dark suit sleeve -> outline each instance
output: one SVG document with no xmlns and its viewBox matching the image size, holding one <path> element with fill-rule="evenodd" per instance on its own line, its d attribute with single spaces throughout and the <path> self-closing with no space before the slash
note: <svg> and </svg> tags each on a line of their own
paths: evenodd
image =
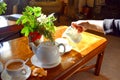
<svg viewBox="0 0 120 80">
<path fill-rule="evenodd" d="M 105 34 L 109 34 L 113 35 L 120 36 L 120 19 L 105 19 L 103 23 L 103 26 Z"/>
</svg>

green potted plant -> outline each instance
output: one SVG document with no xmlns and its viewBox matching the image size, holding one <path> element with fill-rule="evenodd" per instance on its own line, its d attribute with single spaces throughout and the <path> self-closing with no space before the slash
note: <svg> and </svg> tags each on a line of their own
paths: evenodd
<svg viewBox="0 0 120 80">
<path fill-rule="evenodd" d="M 7 4 L 1 0 L 0 3 L 0 14 L 5 13 L 5 11 L 7 8 Z"/>
<path fill-rule="evenodd" d="M 24 26 L 22 30 L 21 29 L 21 33 L 25 35 L 26 36 L 32 36 L 32 40 L 33 42 L 37 39 L 41 37 L 42 34 L 46 39 L 47 39 L 51 41 L 54 41 L 53 34 L 55 31 L 55 27 L 54 22 L 56 19 L 54 16 L 54 14 L 51 14 L 47 16 L 46 15 L 42 13 L 42 8 L 40 7 L 32 7 L 28 6 L 24 9 L 26 10 L 23 12 L 21 17 L 17 20 L 17 24 L 22 24 Z"/>
</svg>

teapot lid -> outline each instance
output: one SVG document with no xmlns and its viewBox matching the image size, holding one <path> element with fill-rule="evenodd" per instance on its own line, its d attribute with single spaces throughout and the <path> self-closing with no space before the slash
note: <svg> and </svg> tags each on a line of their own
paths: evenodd
<svg viewBox="0 0 120 80">
<path fill-rule="evenodd" d="M 45 47 L 50 46 L 54 46 L 55 44 L 55 42 L 47 41 L 43 42 L 42 43 L 41 41 L 40 46 L 47 46 Z"/>
</svg>

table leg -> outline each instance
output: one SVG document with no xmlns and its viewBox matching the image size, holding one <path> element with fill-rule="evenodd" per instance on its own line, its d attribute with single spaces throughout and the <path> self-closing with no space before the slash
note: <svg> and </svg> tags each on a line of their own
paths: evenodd
<svg viewBox="0 0 120 80">
<path fill-rule="evenodd" d="M 95 75 L 99 75 L 100 73 L 100 71 L 103 59 L 104 53 L 103 51 L 102 53 L 101 53 L 98 55 L 96 64 L 95 69 Z"/>
</svg>

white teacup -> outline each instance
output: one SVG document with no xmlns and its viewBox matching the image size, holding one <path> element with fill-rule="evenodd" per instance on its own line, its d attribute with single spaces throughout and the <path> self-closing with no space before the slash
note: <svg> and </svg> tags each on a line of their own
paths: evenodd
<svg viewBox="0 0 120 80">
<path fill-rule="evenodd" d="M 10 75 L 12 77 L 22 77 L 23 76 L 24 77 L 27 73 L 26 69 L 25 68 L 25 61 L 21 59 L 12 59 L 8 61 L 7 62 L 5 65 L 6 73 L 7 71 L 8 75 Z"/>
<path fill-rule="evenodd" d="M 43 41 L 45 42 L 42 42 L 37 46 L 36 47 L 34 43 L 30 43 L 30 47 L 31 46 L 34 53 L 36 57 L 42 64 L 42 65 L 53 64 L 57 63 L 60 57 L 61 53 L 59 51 L 59 47 L 61 46 L 65 47 L 64 46 L 63 44 L 59 44 L 55 42 L 47 41 Z M 64 49 L 65 51 L 65 48 Z"/>
</svg>

